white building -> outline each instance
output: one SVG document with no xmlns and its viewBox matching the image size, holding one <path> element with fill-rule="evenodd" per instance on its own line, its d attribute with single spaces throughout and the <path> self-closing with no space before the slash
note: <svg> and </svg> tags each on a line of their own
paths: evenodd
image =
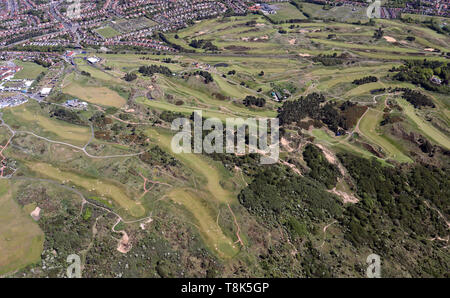
<svg viewBox="0 0 450 298">
<path fill-rule="evenodd" d="M 95 64 L 100 61 L 100 59 L 96 57 L 90 57 L 86 60 L 90 63 L 93 64 Z"/>
<path fill-rule="evenodd" d="M 50 93 L 52 89 L 53 88 L 44 88 L 40 91 L 40 95 L 43 96 L 48 96 Z"/>
</svg>

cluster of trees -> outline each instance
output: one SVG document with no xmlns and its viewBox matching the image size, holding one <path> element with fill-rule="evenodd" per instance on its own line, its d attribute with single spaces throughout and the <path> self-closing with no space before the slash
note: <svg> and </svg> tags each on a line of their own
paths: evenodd
<svg viewBox="0 0 450 298">
<path fill-rule="evenodd" d="M 78 125 L 82 125 L 86 124 L 84 122 L 75 111 L 74 111 L 57 106 L 56 105 L 50 113 L 51 117 L 55 117 L 60 120 L 68 122 L 74 124 Z"/>
<path fill-rule="evenodd" d="M 402 97 L 412 104 L 415 108 L 418 108 L 424 106 L 429 106 L 433 108 L 435 107 L 435 105 L 431 99 L 431 98 L 418 91 L 409 89 L 408 88 L 404 88 L 402 89 L 403 93 Z"/>
<path fill-rule="evenodd" d="M 217 46 L 216 46 L 210 41 L 205 40 L 201 39 L 202 40 L 193 40 L 189 43 L 189 47 L 190 46 L 197 49 L 203 49 L 207 51 L 217 51 L 219 50 Z"/>
<path fill-rule="evenodd" d="M 43 60 L 43 59 L 36 58 L 35 60 L 34 58 L 34 62 L 37 64 L 42 66 L 46 68 L 50 67 L 52 65 L 51 62 Z"/>
<path fill-rule="evenodd" d="M 376 39 L 381 39 L 383 37 L 384 33 L 383 29 L 380 26 L 379 28 L 375 30 L 373 37 Z"/>
<path fill-rule="evenodd" d="M 128 82 L 135 81 L 133 80 L 137 79 L 137 77 L 136 73 L 130 72 L 131 73 L 126 73 L 124 77 L 124 80 Z"/>
<path fill-rule="evenodd" d="M 179 166 L 179 162 L 173 157 L 165 151 L 160 148 L 159 146 L 155 145 L 155 146 L 145 152 L 138 157 L 144 162 L 152 166 L 173 166 L 171 167 Z"/>
<path fill-rule="evenodd" d="M 343 64 L 345 61 L 349 56 L 348 55 L 344 53 L 340 55 L 337 55 L 337 53 L 332 53 L 334 54 L 320 54 L 317 56 L 313 57 L 313 61 L 316 62 L 320 62 L 325 66 L 333 66 Z"/>
<path fill-rule="evenodd" d="M 203 71 L 197 71 L 193 74 L 196 75 L 198 75 L 203 77 L 204 79 L 204 83 L 207 84 L 214 81 L 213 77 L 212 76 L 209 72 L 205 71 L 201 70 Z"/>
<path fill-rule="evenodd" d="M 247 97 L 243 100 L 243 104 L 248 107 L 251 106 L 264 107 L 266 103 L 266 101 L 264 98 L 260 97 L 257 98 L 253 96 L 245 96 Z"/>
<path fill-rule="evenodd" d="M 344 130 L 350 129 L 364 112 L 367 107 L 360 107 L 353 103 L 347 102 L 337 108 L 335 103 L 327 102 L 326 104 L 322 105 L 325 101 L 325 97 L 322 95 L 315 92 L 297 100 L 284 102 L 282 107 L 278 111 L 278 116 L 281 125 L 295 123 L 299 124 L 302 119 L 309 117 L 315 120 L 323 122 L 331 130 L 337 134 L 344 133 L 346 132 Z"/>
<path fill-rule="evenodd" d="M 321 94 L 315 93 L 311 93 L 305 97 L 301 97 L 297 100 L 284 102 L 282 106 L 278 111 L 278 117 L 280 121 L 280 124 L 290 124 L 301 120 L 306 117 L 317 118 L 320 113 L 320 104 L 325 102 L 325 97 Z"/>
<path fill-rule="evenodd" d="M 405 61 L 403 66 L 397 68 L 395 67 L 390 70 L 392 72 L 398 71 L 398 73 L 394 75 L 394 79 L 401 81 L 406 81 L 420 86 L 427 90 L 448 94 L 450 94 L 449 82 L 450 76 L 450 67 L 448 63 L 437 61 L 429 61 L 425 59 L 423 60 L 413 60 Z M 436 84 L 431 81 L 434 75 L 441 80 L 441 84 Z"/>
<path fill-rule="evenodd" d="M 152 65 L 148 66 L 141 66 L 138 71 L 145 76 L 151 76 L 156 73 L 159 73 L 168 76 L 172 76 L 172 72 L 168 67 L 155 65 Z"/>
<path fill-rule="evenodd" d="M 378 78 L 374 76 L 367 76 L 360 79 L 357 79 L 352 82 L 352 84 L 361 85 L 369 83 L 376 82 L 378 81 Z"/>
<path fill-rule="evenodd" d="M 169 111 L 163 111 L 159 116 L 160 119 L 166 122 L 170 123 L 174 121 L 175 119 L 180 118 L 186 117 L 185 116 L 185 115 L 181 113 Z"/>
</svg>

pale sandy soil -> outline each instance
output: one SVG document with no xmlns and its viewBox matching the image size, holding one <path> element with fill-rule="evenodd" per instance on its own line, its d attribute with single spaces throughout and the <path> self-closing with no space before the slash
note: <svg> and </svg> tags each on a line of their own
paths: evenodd
<svg viewBox="0 0 450 298">
<path fill-rule="evenodd" d="M 151 223 L 153 220 L 154 219 L 149 218 L 148 220 L 143 223 L 140 224 L 140 228 L 143 230 L 144 230 L 146 229 L 146 225 Z"/>
<path fill-rule="evenodd" d="M 38 221 L 40 218 L 40 213 L 41 209 L 40 207 L 36 207 L 30 214 L 32 218 L 36 221 Z"/>
<path fill-rule="evenodd" d="M 358 198 L 357 198 L 352 194 L 347 193 L 342 191 L 337 190 L 336 187 L 329 191 L 329 192 L 333 193 L 342 198 L 344 204 L 349 203 L 350 203 L 354 204 L 359 202 Z"/>
<path fill-rule="evenodd" d="M 431 52 L 435 50 L 434 48 L 425 48 L 424 51 L 428 51 Z"/>
<path fill-rule="evenodd" d="M 118 245 L 117 250 L 122 253 L 126 253 L 130 251 L 132 247 L 131 243 L 129 242 L 129 238 L 126 232 L 124 231 L 119 231 L 122 233 L 122 237 Z"/>
<path fill-rule="evenodd" d="M 304 57 L 309 57 L 312 55 L 305 53 L 299 53 L 299 56 Z"/>
<path fill-rule="evenodd" d="M 286 149 L 288 152 L 292 152 L 293 150 L 290 146 L 290 142 L 283 137 L 282 137 L 280 141 L 281 145 L 286 148 Z"/>
<path fill-rule="evenodd" d="M 395 38 L 388 36 L 383 36 L 384 39 L 388 42 L 393 43 L 397 41 Z"/>
<path fill-rule="evenodd" d="M 292 39 L 290 40 L 289 41 L 290 46 L 291 45 L 295 45 L 296 41 L 296 39 Z"/>
</svg>

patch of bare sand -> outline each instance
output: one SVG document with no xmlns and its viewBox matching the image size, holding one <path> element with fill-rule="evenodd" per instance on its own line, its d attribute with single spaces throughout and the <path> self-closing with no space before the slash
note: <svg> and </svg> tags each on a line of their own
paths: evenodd
<svg viewBox="0 0 450 298">
<path fill-rule="evenodd" d="M 384 39 L 388 42 L 393 43 L 398 41 L 394 38 L 389 36 L 383 36 Z"/>
<path fill-rule="evenodd" d="M 290 39 L 289 42 L 290 45 L 295 45 L 296 41 L 296 39 Z"/>
<path fill-rule="evenodd" d="M 304 57 L 311 57 L 311 55 L 306 53 L 299 53 L 299 56 Z"/>
<path fill-rule="evenodd" d="M 122 253 L 127 253 L 131 250 L 132 246 L 129 240 L 129 238 L 126 232 L 124 231 L 120 231 L 121 234 L 122 232 L 122 237 L 118 245 L 117 250 Z"/>
<path fill-rule="evenodd" d="M 338 163 L 336 157 L 326 148 L 322 145 L 320 144 L 316 144 L 316 146 L 320 148 L 324 154 L 325 156 L 325 157 L 329 163 L 336 164 Z"/>
<path fill-rule="evenodd" d="M 149 218 L 148 220 L 140 224 L 140 228 L 143 230 L 147 229 L 146 228 L 146 225 L 151 223 L 153 220 L 154 219 Z"/>
<path fill-rule="evenodd" d="M 40 207 L 36 207 L 30 214 L 33 219 L 33 220 L 38 221 L 40 218 L 40 213 L 41 209 Z"/>
<path fill-rule="evenodd" d="M 351 194 L 341 191 L 337 190 L 336 187 L 331 190 L 328 191 L 330 192 L 337 195 L 338 196 L 342 199 L 344 204 L 349 203 L 355 204 L 359 202 L 359 200 L 355 195 Z"/>
<path fill-rule="evenodd" d="M 293 152 L 294 150 L 290 147 L 290 143 L 287 139 L 286 140 L 283 136 L 280 141 L 281 145 L 286 148 L 286 150 L 289 152 Z"/>
</svg>

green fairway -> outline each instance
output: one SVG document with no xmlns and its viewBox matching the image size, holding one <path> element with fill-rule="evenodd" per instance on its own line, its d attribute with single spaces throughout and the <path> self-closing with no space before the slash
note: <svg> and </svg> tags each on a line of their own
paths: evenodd
<svg viewBox="0 0 450 298">
<path fill-rule="evenodd" d="M 413 160 L 402 152 L 393 142 L 381 134 L 377 132 L 383 113 L 379 111 L 373 109 L 369 109 L 361 120 L 359 128 L 364 135 L 366 137 L 372 142 L 382 147 L 388 157 L 401 162 L 413 162 Z"/>
<path fill-rule="evenodd" d="M 403 98 L 396 99 L 399 104 L 400 104 L 408 118 L 409 118 L 416 124 L 418 128 L 425 136 L 429 138 L 434 142 L 442 146 L 447 149 L 450 149 L 450 138 L 446 135 L 440 131 L 431 124 L 425 121 L 417 115 L 413 106 Z"/>
</svg>

